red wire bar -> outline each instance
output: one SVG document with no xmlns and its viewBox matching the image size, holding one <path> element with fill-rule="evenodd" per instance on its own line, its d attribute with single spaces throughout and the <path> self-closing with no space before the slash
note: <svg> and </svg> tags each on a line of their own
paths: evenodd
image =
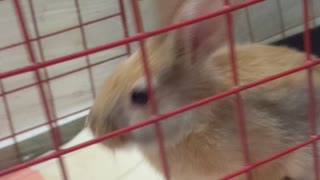
<svg viewBox="0 0 320 180">
<path fill-rule="evenodd" d="M 64 180 L 68 179 L 67 173 L 61 156 L 103 141 L 148 125 L 155 125 L 159 147 L 159 154 L 161 158 L 164 174 L 167 180 L 171 179 L 164 151 L 163 138 L 159 122 L 168 118 L 192 109 L 231 95 L 235 95 L 236 99 L 237 120 L 244 159 L 244 165 L 241 169 L 220 179 L 225 180 L 233 178 L 242 174 L 246 174 L 248 180 L 252 179 L 250 172 L 251 170 L 274 160 L 308 145 L 312 145 L 314 161 L 313 163 L 314 171 L 314 176 L 316 180 L 320 180 L 318 151 L 317 142 L 320 138 L 320 135 L 317 134 L 316 111 L 317 106 L 314 93 L 314 88 L 312 72 L 313 67 L 320 64 L 320 58 L 313 62 L 311 52 L 309 14 L 309 4 L 308 0 L 303 0 L 304 36 L 304 43 L 306 60 L 304 65 L 268 77 L 254 82 L 243 85 L 239 84 L 234 44 L 233 29 L 233 20 L 230 12 L 264 1 L 265 0 L 252 0 L 236 5 L 230 5 L 228 0 L 224 0 L 226 6 L 219 11 L 183 22 L 162 28 L 154 31 L 144 32 L 142 25 L 141 14 L 136 0 L 131 0 L 131 3 L 136 27 L 137 35 L 129 37 L 123 0 L 119 0 L 120 12 L 111 16 L 121 16 L 124 29 L 124 39 L 89 49 L 87 46 L 86 38 L 83 26 L 100 21 L 106 17 L 96 20 L 90 22 L 84 23 L 81 16 L 78 0 L 75 0 L 79 24 L 80 25 L 72 27 L 40 37 L 32 5 L 32 0 L 29 0 L 31 8 L 33 21 L 36 31 L 36 38 L 32 39 L 29 37 L 20 5 L 18 0 L 14 0 L 15 10 L 18 16 L 19 23 L 24 40 L 23 42 L 1 48 L 0 51 L 20 45 L 24 45 L 29 55 L 29 59 L 32 64 L 24 67 L 1 73 L 0 74 L 0 89 L 4 98 L 5 109 L 9 120 L 9 129 L 12 135 L 8 137 L 0 139 L 1 141 L 12 137 L 18 153 L 20 157 L 19 148 L 17 144 L 16 136 L 25 132 L 38 128 L 42 126 L 49 125 L 52 138 L 54 141 L 55 152 L 49 155 L 26 162 L 0 172 L 0 177 L 43 162 L 47 161 L 51 159 L 58 158 L 60 167 Z M 94 97 L 94 90 L 93 78 L 91 70 L 93 66 L 107 62 L 107 60 L 93 64 L 91 64 L 88 55 L 126 44 L 126 53 L 112 58 L 113 59 L 128 55 L 131 51 L 129 43 L 139 41 L 142 54 L 142 58 L 150 100 L 150 105 L 153 115 L 150 119 L 132 126 L 115 131 L 78 145 L 65 149 L 59 149 L 60 141 L 59 128 L 57 125 L 58 120 L 62 119 L 89 109 L 87 108 L 57 119 L 55 109 L 50 109 L 50 106 L 46 99 L 52 97 L 50 85 L 49 83 L 49 92 L 44 91 L 44 87 L 50 80 L 62 77 L 69 74 L 83 70 L 88 69 L 91 86 L 91 91 Z M 154 36 L 217 16 L 226 14 L 227 30 L 230 55 L 230 62 L 233 74 L 234 88 L 229 90 L 182 107 L 164 114 L 158 114 L 151 85 L 151 72 L 149 71 L 144 42 L 145 39 Z M 310 138 L 302 143 L 280 152 L 256 163 L 251 164 L 246 132 L 245 119 L 242 102 L 241 92 L 248 89 L 277 79 L 303 70 L 306 70 L 309 101 L 308 108 L 308 118 L 311 131 Z M 14 129 L 7 105 L 6 95 L 32 86 L 37 86 L 40 94 L 46 116 L 48 122 L 19 132 L 14 132 Z M 76 28 L 80 28 L 84 51 L 75 53 L 47 61 L 44 60 L 40 39 L 71 30 Z M 41 80 L 39 69 L 61 63 L 73 60 L 81 56 L 86 56 L 86 66 L 72 71 L 49 78 L 45 68 L 45 79 Z M 33 71 L 37 82 L 29 85 L 5 92 L 2 84 L 1 79 L 28 72 Z M 32 49 L 31 42 L 37 40 L 40 51 L 42 62 L 37 62 L 34 53 Z M 21 157 L 18 158 L 22 161 Z"/>
<path fill-rule="evenodd" d="M 22 134 L 35 129 L 48 125 L 48 123 L 43 123 L 38 125 L 18 132 L 13 132 L 9 133 L 12 135 L 1 138 L 0 137 L 0 141 L 3 141 L 7 139 L 13 138 L 18 135 Z M 86 67 L 83 67 L 60 75 L 49 78 L 48 78 L 45 80 L 40 81 L 40 83 L 46 83 L 52 80 L 63 77 L 67 75 L 81 71 L 86 69 Z M 20 88 L 15 89 L 10 91 L 4 92 L 4 89 L 0 90 L 5 93 L 0 94 L 0 96 L 2 96 L 5 98 L 6 95 L 19 91 L 23 90 L 24 89 L 29 88 L 38 84 L 39 83 L 32 83 L 34 84 L 27 85 Z M 90 67 L 92 67 L 103 64 L 116 59 L 127 56 L 129 54 L 121 54 L 123 55 L 116 56 L 105 60 L 100 62 L 95 63 L 90 65 Z M 62 117 L 57 117 L 51 121 L 54 122 L 55 122 L 73 115 L 87 110 L 91 108 L 89 107 L 84 109 L 83 109 L 73 113 L 66 115 Z M 9 112 L 7 114 L 11 115 L 9 113 Z M 12 121 L 11 119 L 10 123 Z"/>
<path fill-rule="evenodd" d="M 126 16 L 124 4 L 123 0 L 119 0 L 119 4 L 121 17 L 121 20 L 124 31 L 124 37 L 127 38 L 129 37 L 129 30 Z M 126 47 L 126 51 L 129 56 L 131 53 L 131 49 L 130 44 L 127 44 Z"/>
<path fill-rule="evenodd" d="M 149 63 L 148 63 L 144 40 L 140 40 L 139 43 L 141 50 L 142 54 L 142 58 L 143 68 L 145 75 L 145 80 L 147 85 L 148 95 L 150 99 L 149 106 L 150 104 L 151 111 L 153 116 L 155 116 L 158 114 L 158 110 L 156 102 L 154 98 L 154 95 L 151 81 L 152 77 L 151 78 L 152 75 L 149 68 Z M 163 170 L 166 180 L 171 180 L 169 171 L 168 164 L 165 153 L 163 136 L 160 125 L 157 121 L 155 124 L 155 132 L 156 132 L 160 158 Z M 135 21 L 137 34 L 138 33 L 142 33 L 144 32 L 143 27 L 139 6 L 136 0 L 131 0 L 131 3 Z"/>
<path fill-rule="evenodd" d="M 317 135 L 317 130 L 316 109 L 316 100 L 314 92 L 314 88 L 312 72 L 312 67 L 311 67 L 307 69 L 307 73 L 308 93 L 309 100 L 308 111 L 308 117 L 310 125 L 310 137 L 313 137 Z M 309 4 L 308 0 L 303 0 L 303 6 L 304 28 L 304 44 L 306 59 L 305 63 L 307 64 L 312 62 L 311 47 L 311 37 L 310 33 L 309 16 Z M 319 167 L 319 160 L 317 143 L 316 141 L 312 143 L 313 156 L 313 160 L 314 174 L 315 180 L 320 180 Z"/>
<path fill-rule="evenodd" d="M 249 171 L 260 166 L 272 161 L 288 154 L 297 150 L 313 143 L 319 140 L 320 140 L 320 136 L 318 135 L 316 136 L 310 138 L 310 139 L 303 142 L 297 145 L 287 149 L 267 158 L 260 161 L 256 163 L 249 166 L 245 166 L 236 172 L 230 174 L 220 179 L 221 180 L 228 180 L 240 175 Z"/>
<path fill-rule="evenodd" d="M 87 41 L 84 28 L 83 25 L 83 19 L 80 10 L 80 5 L 78 0 L 74 0 L 76 6 L 76 10 L 77 14 L 78 22 L 80 25 L 81 38 L 82 40 L 84 49 L 88 49 Z M 92 69 L 90 66 L 90 62 L 88 54 L 87 56 L 86 54 L 85 59 L 87 65 L 86 68 L 88 69 L 89 75 L 89 81 L 91 89 L 91 93 L 93 98 L 96 96 L 95 91 L 94 83 L 93 79 L 94 80 L 93 76 Z"/>
<path fill-rule="evenodd" d="M 11 138 L 15 138 L 14 137 L 22 134 L 36 129 L 39 128 L 43 127 L 48 125 L 48 123 L 44 123 L 40 124 L 36 126 L 17 132 L 11 134 L 13 135 L 7 136 L 5 137 L 0 139 L 0 141 L 3 141 Z M 63 119 L 67 118 L 76 114 L 89 110 L 92 107 L 89 107 L 82 109 L 72 113 L 56 119 L 51 121 L 53 122 L 51 123 L 58 122 Z"/>
<path fill-rule="evenodd" d="M 59 146 L 61 139 L 58 128 L 60 128 L 53 123 L 52 122 L 50 110 L 50 107 L 48 103 L 45 91 L 43 86 L 41 82 L 40 72 L 36 71 L 35 72 L 35 76 L 38 83 L 38 90 L 40 94 L 41 99 L 46 117 L 48 123 L 50 128 L 50 133 L 53 140 L 54 149 L 58 152 L 59 150 Z M 29 61 L 31 61 L 31 63 L 36 63 L 36 58 L 33 51 L 28 32 L 23 13 L 20 4 L 18 0 L 14 0 L 14 5 L 17 16 L 21 30 L 21 33 L 26 43 L 25 46 L 27 51 L 29 55 Z M 58 160 L 62 174 L 64 180 L 68 179 L 66 170 L 65 166 L 61 157 L 58 157 Z M 53 127 L 55 126 L 56 128 Z"/>
<path fill-rule="evenodd" d="M 236 102 L 236 108 L 237 118 L 238 128 L 240 136 L 241 147 L 242 153 L 244 157 L 244 166 L 246 166 L 250 165 L 250 155 L 246 131 L 245 118 L 243 107 L 242 98 L 240 92 L 236 92 L 238 93 L 235 93 Z M 229 43 L 227 44 L 229 45 L 230 61 L 234 86 L 234 87 L 238 87 L 239 85 L 239 74 L 237 70 L 236 54 L 235 49 L 235 45 L 233 33 L 233 19 L 231 14 L 227 12 L 226 16 L 227 34 Z M 251 174 L 247 172 L 246 176 L 247 180 L 251 180 L 252 178 Z M 229 0 L 224 0 L 224 2 L 225 6 L 229 6 L 230 4 Z"/>
<path fill-rule="evenodd" d="M 15 132 L 14 126 L 10 112 L 9 107 L 8 101 L 6 96 L 3 96 L 4 109 L 8 124 L 10 134 L 14 134 Z M 19 147 L 17 142 L 17 138 L 14 136 L 13 135 L 14 148 L 16 152 L 15 154 L 17 155 L 18 162 L 21 163 L 23 162 L 23 157 L 22 159 L 21 151 Z M 2 81 L 0 79 L 0 91 L 4 91 L 4 86 Z"/>
<path fill-rule="evenodd" d="M 74 30 L 81 27 L 81 26 L 85 26 L 89 25 L 94 24 L 101 21 L 116 17 L 120 15 L 121 15 L 121 13 L 117 13 L 115 14 L 109 15 L 101 18 L 86 22 L 81 25 L 74 26 L 58 31 L 41 36 L 39 36 L 35 38 L 31 38 L 30 40 L 31 42 L 40 40 L 46 38 L 54 36 L 60 34 L 70 31 Z M 3 47 L 0 47 L 0 51 L 1 51 L 15 47 L 22 45 L 23 45 L 27 42 L 22 41 L 24 42 L 15 43 L 11 45 Z M 33 8 L 32 6 L 31 8 Z"/>
<path fill-rule="evenodd" d="M 141 33 L 137 35 L 117 41 L 89 49 L 79 52 L 64 56 L 43 62 L 30 65 L 20 68 L 15 69 L 10 71 L 0 73 L 0 79 L 24 73 L 45 67 L 65 62 L 87 55 L 99 52 L 104 50 L 123 45 L 144 39 L 164 33 L 170 31 L 198 22 L 200 22 L 216 16 L 222 15 L 228 12 L 232 12 L 242 8 L 247 7 L 254 4 L 265 1 L 266 0 L 250 0 L 252 1 L 247 1 L 243 3 L 226 7 L 219 11 L 202 16 L 186 21 L 155 30 L 149 32 Z"/>
<path fill-rule="evenodd" d="M 34 9 L 34 5 L 33 1 L 35 0 L 30 0 L 28 1 L 30 8 L 31 14 L 33 26 L 35 31 L 35 35 L 37 37 L 35 38 L 40 37 L 39 27 L 36 18 L 36 13 Z M 49 99 L 53 99 L 52 96 L 51 87 L 49 83 L 44 83 L 41 81 L 42 77 L 38 81 L 39 84 L 40 82 L 42 86 L 46 86 L 46 87 L 48 90 L 46 94 Z M 40 60 L 41 61 L 45 61 L 45 57 L 43 48 L 41 40 L 36 41 L 36 42 L 39 48 Z M 52 116 L 55 116 L 55 107 L 53 103 L 53 101 L 49 101 L 49 103 L 51 107 L 52 112 Z M 48 77 L 48 73 L 47 69 L 44 69 L 44 74 L 43 76 L 46 80 Z M 57 117 L 53 117 L 51 118 L 55 118 Z M 37 84 L 36 82 L 35 84 Z"/>
<path fill-rule="evenodd" d="M 72 147 L 67 149 L 60 150 L 59 152 L 55 152 L 50 155 L 45 156 L 16 166 L 5 170 L 0 172 L 0 177 L 34 165 L 75 151 L 92 145 L 106 140 L 112 138 L 112 137 L 121 135 L 142 127 L 164 120 L 168 118 L 184 112 L 192 109 L 196 107 L 204 105 L 225 97 L 229 96 L 234 94 L 256 86 L 272 81 L 291 74 L 295 73 L 320 64 L 320 59 L 316 59 L 318 60 L 307 64 L 273 75 L 266 78 L 260 79 L 262 80 L 252 82 L 245 85 L 239 86 L 218 94 L 204 99 L 183 107 L 182 107 L 170 112 L 152 117 L 148 120 L 131 126 L 126 128 L 121 129 L 107 134 L 86 142 Z M 313 141 L 308 143 L 309 144 L 316 140 L 320 139 L 320 136 L 316 136 Z"/>
<path fill-rule="evenodd" d="M 52 80 L 60 78 L 74 73 L 87 69 L 87 67 L 82 67 L 62 74 L 48 78 L 45 78 L 47 79 L 39 81 L 42 83 L 48 82 Z M 110 58 L 99 62 L 90 64 L 89 67 L 93 67 L 106 63 L 110 61 L 124 57 L 128 55 L 126 52 L 125 54 L 121 54 L 117 56 L 113 57 Z M 3 91 L 3 92 L 0 96 L 2 96 L 16 92 L 33 86 L 37 85 L 37 83 L 33 83 L 28 85 L 27 85 L 8 91 Z"/>
</svg>

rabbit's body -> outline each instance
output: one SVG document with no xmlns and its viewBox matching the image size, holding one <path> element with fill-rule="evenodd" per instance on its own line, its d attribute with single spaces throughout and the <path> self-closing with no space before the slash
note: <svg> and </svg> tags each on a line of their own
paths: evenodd
<svg viewBox="0 0 320 180">
<path fill-rule="evenodd" d="M 234 87 L 231 68 L 229 48 L 224 46 L 226 41 L 225 34 L 224 18 L 218 17 L 208 21 L 172 33 L 160 39 L 151 40 L 147 43 L 146 52 L 152 77 L 151 81 L 158 113 L 162 114 L 205 98 L 221 93 Z M 218 179 L 243 167 L 244 163 L 238 130 L 235 95 L 231 95 L 171 117 L 160 123 L 171 176 L 173 180 L 207 180 Z M 308 116 L 309 98 L 308 93 L 307 74 L 305 70 L 290 75 L 246 90 L 241 92 L 251 163 L 259 161 L 305 140 L 310 136 Z M 111 76 L 107 79 L 101 92 L 97 97 L 88 117 L 88 123 L 93 132 L 98 136 L 138 123 L 150 118 L 153 113 L 149 105 L 150 100 L 147 91 L 141 58 L 142 54 L 139 50 L 117 68 Z M 283 47 L 253 44 L 236 46 L 235 51 L 240 85 L 250 83 L 304 64 L 306 57 L 304 53 Z M 309 146 L 291 154 L 254 169 L 252 175 L 254 180 L 281 180 L 288 176 L 294 180 L 311 180 L 313 176 L 313 169 L 312 152 Z M 157 145 L 157 140 L 154 126 L 147 126 L 108 140 L 104 144 L 111 148 L 120 148 L 128 144 L 136 144 L 154 167 L 160 171 L 162 170 Z M 198 1 L 194 1 L 179 11 L 176 19 L 182 20 L 188 17 L 204 13 L 211 9 L 206 5 L 211 3 L 217 10 L 221 5 L 221 1 L 204 0 Z M 320 105 L 320 67 L 313 67 L 313 72 L 316 102 Z M 320 117 L 318 105 L 316 115 Z M 239 176 L 238 180 L 243 180 L 245 176 Z M 186 44 L 187 40 L 192 44 Z"/>
<path fill-rule="evenodd" d="M 241 93 L 243 100 L 250 152 L 250 158 L 252 162 L 256 162 L 301 142 L 309 137 L 309 123 L 307 114 L 308 110 L 307 77 L 306 71 L 303 71 L 284 77 L 245 91 Z M 169 161 L 172 175 L 178 179 L 190 180 L 195 179 L 203 180 L 216 179 L 240 169 L 244 165 L 243 158 L 239 142 L 240 142 L 236 121 L 234 101 L 230 99 L 225 99 L 209 104 L 212 114 L 204 117 L 209 119 L 196 119 L 206 123 L 201 125 L 197 131 L 171 149 L 167 150 L 166 155 Z M 305 60 L 305 54 L 283 47 L 275 47 L 264 45 L 246 45 L 236 47 L 237 60 L 240 84 L 246 84 L 296 67 L 303 64 Z M 312 179 L 313 175 L 311 152 L 308 147 L 263 166 L 252 173 L 255 180 L 279 180 L 286 176 L 306 180 Z M 211 68 L 211 75 L 220 92 L 233 88 L 232 74 L 230 68 L 228 48 L 222 48 L 212 55 Z M 153 150 L 149 151 L 142 148 L 150 162 L 160 170 L 162 170 L 158 152 Z M 313 71 L 316 92 L 316 100 L 320 104 L 320 68 L 316 67 Z M 273 52 L 269 54 L 264 52 Z"/>
<path fill-rule="evenodd" d="M 182 132 L 174 135 L 183 138 L 172 142 L 173 136 L 166 136 L 165 141 L 170 142 L 166 153 L 173 177 L 178 180 L 201 179 L 216 179 L 241 168 L 244 164 L 236 121 L 235 100 L 231 96 L 200 107 L 198 111 L 192 113 L 200 113 L 196 118 L 190 120 L 182 115 L 163 122 L 175 121 L 183 126 L 183 121 L 197 122 L 185 137 Z M 309 137 L 308 111 L 307 76 L 306 71 L 302 71 L 241 92 L 244 107 L 251 161 L 255 162 L 301 142 Z M 283 47 L 274 47 L 266 45 L 245 45 L 236 47 L 236 52 L 240 84 L 246 84 L 296 67 L 305 63 L 305 54 Z M 197 71 L 197 77 L 181 82 L 180 86 L 187 90 L 187 86 L 191 87 L 198 86 L 202 89 L 212 89 L 212 91 L 204 91 L 202 95 L 190 101 L 210 96 L 233 88 L 233 83 L 228 48 L 222 48 L 211 55 L 211 59 L 202 65 L 203 70 Z M 307 180 L 312 178 L 312 163 L 310 149 L 304 149 L 263 166 L 253 173 L 256 180 L 262 180 L 279 179 L 286 176 L 301 177 Z M 124 85 L 120 87 L 112 87 L 120 90 L 129 90 L 143 73 L 140 56 L 136 54 L 126 62 L 122 64 L 116 72 L 127 72 L 127 74 L 119 73 L 114 73 L 110 79 L 114 80 L 112 85 Z M 155 141 L 152 133 L 153 127 L 147 130 L 137 130 L 136 141 L 141 145 L 141 149 L 150 161 L 158 170 L 162 170 L 156 144 L 153 141 L 153 148 L 149 148 L 149 142 L 145 142 L 148 137 Z M 320 102 L 320 93 L 319 89 L 320 75 L 319 66 L 313 69 L 317 103 Z M 111 148 L 126 144 L 129 136 L 114 138 L 106 142 Z M 150 62 L 151 69 L 155 72 L 165 67 L 155 61 L 151 57 Z M 110 132 L 130 125 L 126 123 L 125 125 L 109 125 L 114 128 L 102 133 Z M 117 93 L 107 95 L 111 98 L 117 98 L 118 91 L 102 91 L 106 93 Z M 165 107 L 159 107 L 160 113 L 164 113 L 172 109 Z M 105 131 L 104 126 L 99 124 L 100 131 Z M 197 79 L 202 77 L 207 77 L 205 82 Z M 193 72 L 188 70 L 189 76 L 194 76 Z M 193 97 L 192 92 L 184 98 Z M 125 116 L 127 111 L 121 113 Z M 107 84 L 108 88 L 112 84 Z M 122 84 L 119 82 L 127 82 Z M 191 114 L 190 118 L 194 118 Z M 134 124 L 138 122 L 130 122 Z"/>
</svg>

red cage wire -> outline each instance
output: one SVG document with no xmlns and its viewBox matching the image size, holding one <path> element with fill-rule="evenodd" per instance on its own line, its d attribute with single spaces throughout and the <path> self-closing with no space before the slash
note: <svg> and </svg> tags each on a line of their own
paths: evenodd
<svg viewBox="0 0 320 180">
<path fill-rule="evenodd" d="M 247 174 L 247 179 L 251 179 L 250 174 L 250 170 L 267 163 L 303 147 L 311 144 L 313 148 L 314 166 L 315 179 L 320 180 L 319 171 L 318 156 L 316 143 L 320 138 L 316 131 L 316 120 L 315 115 L 316 103 L 314 95 L 313 80 L 311 71 L 311 67 L 320 64 L 320 61 L 311 61 L 311 55 L 309 13 L 308 0 L 300 0 L 304 3 L 301 12 L 304 18 L 304 43 L 306 60 L 304 65 L 289 70 L 266 78 L 261 80 L 240 86 L 238 80 L 237 70 L 234 46 L 233 27 L 233 20 L 231 12 L 265 1 L 266 0 L 248 0 L 242 3 L 230 5 L 228 0 L 224 0 L 225 6 L 221 10 L 176 24 L 171 25 L 147 32 L 143 32 L 143 24 L 138 4 L 136 0 L 130 0 L 135 26 L 135 30 L 137 34 L 129 37 L 129 33 L 124 4 L 124 0 L 118 0 L 119 12 L 97 19 L 88 22 L 84 22 L 80 12 L 79 1 L 75 0 L 76 11 L 79 24 L 65 29 L 44 35 L 40 35 L 35 14 L 33 0 L 25 0 L 29 5 L 36 36 L 35 38 L 31 38 L 26 25 L 26 19 L 21 4 L 21 0 L 12 0 L 23 41 L 8 45 L 0 48 L 0 52 L 12 48 L 19 46 L 23 46 L 27 51 L 30 64 L 22 67 L 0 73 L 0 97 L 2 97 L 11 135 L 0 139 L 1 141 L 12 138 L 19 157 L 19 164 L 4 170 L 0 171 L 0 177 L 10 174 L 31 166 L 53 159 L 58 159 L 60 167 L 64 180 L 68 180 L 68 174 L 63 161 L 62 156 L 105 140 L 151 124 L 156 124 L 159 147 L 163 168 L 166 179 L 170 179 L 170 172 L 168 171 L 166 159 L 163 148 L 162 135 L 159 127 L 158 122 L 175 115 L 230 95 L 236 95 L 237 121 L 240 132 L 240 139 L 245 163 L 242 168 L 232 174 L 228 174 L 221 179 L 230 179 L 242 174 Z M 144 39 L 164 33 L 195 23 L 209 19 L 226 13 L 228 39 L 231 56 L 230 63 L 232 68 L 233 76 L 234 88 L 224 92 L 183 107 L 165 114 L 158 114 L 156 102 L 151 100 L 152 111 L 154 115 L 149 120 L 105 135 L 75 146 L 65 149 L 60 149 L 61 139 L 59 129 L 57 122 L 61 119 L 70 116 L 79 112 L 88 110 L 90 107 L 59 118 L 53 118 L 48 98 L 52 98 L 52 94 L 45 93 L 44 84 L 55 79 L 86 69 L 89 71 L 89 76 L 92 93 L 92 97 L 94 97 L 95 88 L 93 84 L 93 75 L 90 68 L 112 60 L 116 60 L 122 57 L 130 56 L 131 51 L 129 43 L 137 42 L 142 49 L 144 69 L 147 78 L 149 93 L 152 98 L 152 89 L 150 83 L 150 73 L 148 67 L 147 58 L 144 52 Z M 272 156 L 255 163 L 250 163 L 246 134 L 241 96 L 241 91 L 254 87 L 259 85 L 304 70 L 308 71 L 309 115 L 309 119 L 311 131 L 310 138 L 304 142 Z M 21 131 L 15 131 L 10 112 L 7 97 L 8 94 L 23 90 L 36 85 L 38 89 L 47 122 Z M 49 124 L 51 137 L 53 139 L 55 152 L 27 162 L 23 162 L 17 143 L 16 137 L 21 134 Z M 41 39 L 64 33 L 74 29 L 80 29 L 84 50 L 82 51 L 53 59 L 45 60 Z M 88 48 L 86 35 L 84 31 L 85 26 L 109 19 L 115 17 L 120 17 L 124 31 L 123 34 L 124 38 L 120 40 L 91 48 Z M 40 70 L 50 66 L 75 60 L 80 57 L 86 57 L 86 66 L 52 77 L 45 73 L 45 78 L 40 77 Z M 37 82 L 8 91 L 4 89 L 3 79 L 23 74 L 29 72 L 33 72 Z M 96 63 L 91 63 L 88 58 L 89 55 L 119 46 L 125 46 L 125 52 Z M 33 41 L 38 44 L 40 51 L 40 62 L 38 62 L 32 46 Z"/>
</svg>

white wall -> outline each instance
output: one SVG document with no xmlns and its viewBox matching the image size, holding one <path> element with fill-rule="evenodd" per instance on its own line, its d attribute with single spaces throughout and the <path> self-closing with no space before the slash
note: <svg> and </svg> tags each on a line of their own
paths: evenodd
<svg viewBox="0 0 320 180">
<path fill-rule="evenodd" d="M 302 31 L 301 25 L 302 21 L 302 11 L 301 0 L 269 0 L 249 8 L 241 15 L 237 16 L 241 28 L 237 35 L 237 39 L 269 42 L 276 39 Z M 55 109 L 56 113 L 51 113 L 53 118 L 58 118 L 90 106 L 92 102 L 91 86 L 89 76 L 89 71 L 86 69 L 61 78 L 51 80 L 48 84 L 52 92 L 52 98 L 48 95 L 50 91 L 46 90 L 48 101 L 52 103 L 51 112 Z M 77 14 L 74 0 L 33 0 L 40 36 L 55 32 L 78 24 Z M 35 85 L 27 89 L 7 94 L 5 97 L 9 104 L 9 109 L 15 130 L 19 131 L 45 122 L 46 120 L 38 89 Z M 80 28 L 40 40 L 43 47 L 44 61 L 84 50 Z M 119 16 L 102 22 L 85 26 L 84 30 L 89 48 L 119 40 L 124 36 Z M 15 14 L 12 0 L 0 1 L 0 48 L 23 41 Z M 84 22 L 86 22 L 112 14 L 119 11 L 118 0 L 79 0 L 81 13 Z M 31 64 L 27 52 L 23 46 L 19 46 L 0 51 L 0 73 Z M 1 80 L 6 92 L 36 82 L 33 73 L 26 73 Z M 75 69 L 88 66 L 84 57 L 76 60 L 45 68 L 50 78 Z M 98 88 L 107 75 L 111 72 L 114 66 L 125 58 L 121 58 L 92 68 L 93 80 L 93 86 Z M 140 0 L 146 30 L 152 30 L 154 23 L 152 19 L 154 11 L 150 7 L 154 0 Z M 109 57 L 125 53 L 125 47 L 123 46 L 88 56 L 90 63 L 99 62 Z M 8 120 L 3 101 L 4 97 L 0 95 L 0 138 L 10 135 Z M 24 9 L 28 27 L 31 38 L 35 38 L 36 34 L 30 14 L 30 8 L 27 0 L 21 0 Z M 312 16 L 316 18 L 311 24 L 320 26 L 320 0 L 312 0 Z M 125 0 L 130 29 L 130 34 L 134 34 L 133 22 L 129 11 L 128 0 Z M 39 52 L 39 44 L 34 40 L 32 43 L 38 62 L 42 61 Z M 45 78 L 44 70 L 40 70 L 41 77 Z"/>
</svg>

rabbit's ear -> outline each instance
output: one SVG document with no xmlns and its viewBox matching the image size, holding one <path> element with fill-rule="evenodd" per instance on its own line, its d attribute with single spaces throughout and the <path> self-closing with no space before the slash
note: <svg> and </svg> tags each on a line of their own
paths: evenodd
<svg viewBox="0 0 320 180">
<path fill-rule="evenodd" d="M 180 7 L 188 0 L 155 0 L 154 2 L 156 13 L 158 19 L 157 20 L 158 24 L 156 25 L 159 27 L 170 25 Z"/>
<path fill-rule="evenodd" d="M 177 51 L 177 55 L 186 54 L 190 55 L 189 57 L 194 61 L 205 58 L 220 47 L 226 44 L 227 40 L 227 32 L 226 15 L 224 14 L 219 16 L 218 16 L 187 26 L 175 31 L 173 36 L 174 42 L 174 46 Z M 224 7 L 224 0 L 186 0 L 182 5 L 179 10 L 176 14 L 174 21 L 176 23 L 180 22 L 211 13 L 220 10 Z"/>
</svg>

